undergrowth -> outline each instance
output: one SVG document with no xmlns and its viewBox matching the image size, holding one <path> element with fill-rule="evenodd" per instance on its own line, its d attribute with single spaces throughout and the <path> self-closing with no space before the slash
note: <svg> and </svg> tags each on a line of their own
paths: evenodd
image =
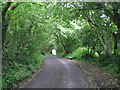
<svg viewBox="0 0 120 90">
<path fill-rule="evenodd" d="M 99 56 L 94 53 L 90 54 L 89 52 L 89 55 L 86 49 L 81 49 L 79 48 L 77 49 L 71 53 L 67 55 L 66 54 L 66 58 L 73 59 L 74 60 L 78 60 L 79 62 L 79 60 L 91 63 L 95 65 L 96 65 L 96 67 L 103 69 L 113 74 L 114 74 L 114 76 L 120 79 L 120 55 L 109 55 L 111 56 L 107 57 L 106 56 L 101 54 L 100 56 L 99 54 Z"/>
<path fill-rule="evenodd" d="M 24 64 L 23 61 L 18 63 L 16 60 L 14 60 L 10 62 L 9 61 L 9 66 L 7 67 L 3 67 L 2 72 L 3 70 L 2 75 L 2 85 L 3 89 L 12 88 L 16 87 L 18 83 L 25 79 L 26 78 L 32 76 L 32 73 L 34 73 L 36 69 L 37 70 L 41 65 L 43 60 L 43 56 L 41 55 L 36 55 L 32 56 L 29 56 L 29 57 L 25 59 Z"/>
</svg>

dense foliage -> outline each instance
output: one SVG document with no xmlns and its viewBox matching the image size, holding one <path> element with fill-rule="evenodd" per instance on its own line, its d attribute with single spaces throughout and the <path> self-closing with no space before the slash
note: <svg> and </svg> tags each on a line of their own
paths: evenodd
<svg viewBox="0 0 120 90">
<path fill-rule="evenodd" d="M 43 59 L 43 55 L 50 54 L 51 50 L 55 48 L 57 51 L 57 55 L 61 56 L 65 56 L 68 58 L 72 58 L 80 60 L 84 59 L 88 61 L 96 63 L 98 66 L 102 66 L 107 67 L 108 71 L 112 71 L 119 75 L 120 71 L 120 7 L 120 3 L 34 3 L 22 2 L 16 3 L 8 2 L 6 3 L 2 3 L 2 21 L 3 19 L 2 28 L 2 50 L 3 60 L 2 58 L 3 64 L 3 87 L 9 87 L 14 86 L 20 81 L 26 77 L 30 76 L 41 64 Z"/>
</svg>

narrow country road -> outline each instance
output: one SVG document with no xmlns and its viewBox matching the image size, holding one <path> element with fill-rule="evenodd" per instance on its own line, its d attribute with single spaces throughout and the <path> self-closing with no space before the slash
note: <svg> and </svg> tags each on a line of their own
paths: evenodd
<svg viewBox="0 0 120 90">
<path fill-rule="evenodd" d="M 88 83 L 83 74 L 77 66 L 70 60 L 66 59 L 62 59 L 52 56 L 50 57 L 46 57 L 45 60 L 45 66 L 44 66 L 42 71 L 36 75 L 35 79 L 28 83 L 26 87 L 27 88 L 85 88 L 89 87 Z"/>
</svg>

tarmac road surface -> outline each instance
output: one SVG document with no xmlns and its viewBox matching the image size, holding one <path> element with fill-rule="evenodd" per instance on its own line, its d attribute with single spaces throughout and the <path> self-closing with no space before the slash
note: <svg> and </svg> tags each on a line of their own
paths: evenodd
<svg viewBox="0 0 120 90">
<path fill-rule="evenodd" d="M 74 64 L 72 60 L 64 59 L 59 58 L 54 56 L 49 56 L 45 58 L 45 64 L 42 70 L 42 71 L 39 72 L 34 79 L 29 82 L 26 86 L 26 88 L 89 88 L 89 86 L 87 80 L 86 80 L 84 75 L 80 69 L 81 68 L 79 68 Z"/>
</svg>

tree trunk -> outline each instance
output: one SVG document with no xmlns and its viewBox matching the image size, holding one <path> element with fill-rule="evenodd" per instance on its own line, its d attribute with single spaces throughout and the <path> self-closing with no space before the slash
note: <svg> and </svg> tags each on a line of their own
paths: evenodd
<svg viewBox="0 0 120 90">
<path fill-rule="evenodd" d="M 113 32 L 114 42 L 114 54 L 118 53 L 117 52 L 118 46 L 118 35 L 114 33 Z"/>
<path fill-rule="evenodd" d="M 109 47 L 108 42 L 105 43 L 104 52 L 106 57 L 109 57 L 110 55 L 110 51 Z"/>
<path fill-rule="evenodd" d="M 6 14 L 9 8 L 13 11 L 15 10 L 15 8 L 20 4 L 17 4 L 10 8 L 12 2 L 10 1 L 12 0 L 8 0 L 8 1 L 2 11 L 2 49 L 3 49 L 5 45 L 3 44 L 5 44 L 6 36 L 7 31 L 10 19 L 10 16 L 9 19 L 6 19 L 7 14 L 6 16 Z"/>
<path fill-rule="evenodd" d="M 2 16 L 2 49 L 4 46 L 5 41 L 6 37 L 6 34 L 8 26 L 8 23 L 6 19 L 6 11 L 7 13 L 9 6 L 10 8 L 11 2 L 7 2 L 4 8 L 3 7 Z"/>
<path fill-rule="evenodd" d="M 104 52 L 106 57 L 109 57 L 111 53 L 110 50 L 110 40 L 109 31 L 107 30 L 105 31 L 104 40 L 105 41 L 104 48 Z"/>
</svg>

